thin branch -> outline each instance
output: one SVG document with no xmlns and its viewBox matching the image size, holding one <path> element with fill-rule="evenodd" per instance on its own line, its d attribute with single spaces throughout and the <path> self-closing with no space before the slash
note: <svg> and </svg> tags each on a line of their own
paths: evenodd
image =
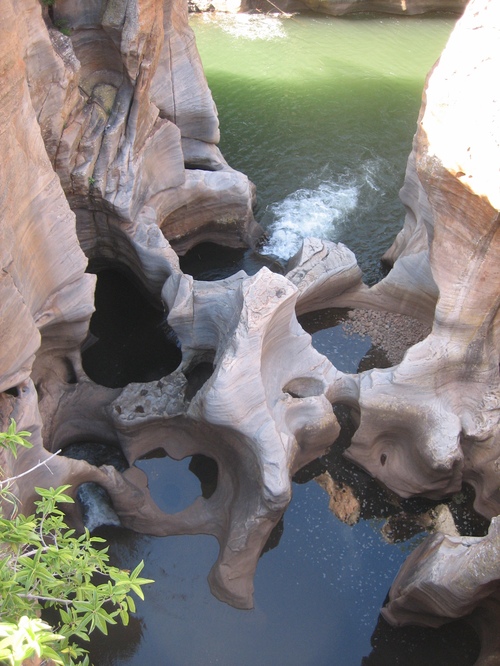
<svg viewBox="0 0 500 666">
<path fill-rule="evenodd" d="M 59 450 L 52 454 L 45 460 L 40 462 L 34 466 L 23 472 L 17 475 L 4 480 L 0 481 L 0 487 L 7 485 L 13 481 L 23 477 L 28 474 L 32 472 L 38 468 L 45 465 L 46 466 L 49 461 L 60 453 L 61 453 L 61 448 Z M 51 473 L 53 472 L 48 468 Z"/>
<path fill-rule="evenodd" d="M 36 554 L 40 551 L 43 552 L 47 552 L 49 548 L 49 546 L 45 545 L 46 546 L 36 548 L 26 552 L 21 553 L 22 558 L 23 557 L 31 557 L 31 556 Z"/>
<path fill-rule="evenodd" d="M 16 596 L 32 600 L 42 601 L 46 601 L 63 604 L 69 607 L 72 603 L 71 600 L 53 597 L 44 596 L 28 593 L 16 593 Z"/>
<path fill-rule="evenodd" d="M 275 3 L 270 0 L 267 0 L 269 4 L 270 4 L 283 15 L 287 17 L 288 18 L 292 18 L 293 20 L 293 16 L 290 14 L 279 8 Z"/>
</svg>

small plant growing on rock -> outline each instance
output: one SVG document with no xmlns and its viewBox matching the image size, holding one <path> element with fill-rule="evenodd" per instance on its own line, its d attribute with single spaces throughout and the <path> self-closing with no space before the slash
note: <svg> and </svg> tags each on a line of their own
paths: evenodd
<svg viewBox="0 0 500 666">
<path fill-rule="evenodd" d="M 130 612 L 136 611 L 132 593 L 143 599 L 142 586 L 154 581 L 140 577 L 143 561 L 131 573 L 110 565 L 107 549 L 102 547 L 104 539 L 90 536 L 88 529 L 80 536 L 66 524 L 64 514 L 58 505 L 75 501 L 65 493 L 70 486 L 55 488 L 35 488 L 41 498 L 36 503 L 36 512 L 30 516 L 18 515 L 7 519 L 0 511 L 0 662 L 12 666 L 21 666 L 24 660 L 34 656 L 66 666 L 76 664 L 89 665 L 87 651 L 72 640 L 88 641 L 91 633 L 97 628 L 106 635 L 110 624 L 116 624 L 118 620 L 127 626 Z M 31 446 L 28 432 L 16 432 L 16 423 L 12 421 L 7 432 L 0 432 L 0 446 L 16 456 L 18 446 Z M 13 478 L 0 480 L 0 500 L 12 501 L 9 491 Z M 57 618 L 52 627 L 40 618 L 45 609 L 51 609 L 52 616 Z"/>
<path fill-rule="evenodd" d="M 62 34 L 66 36 L 70 36 L 71 35 L 71 31 L 66 21 L 62 19 L 58 19 L 54 21 L 54 25 Z"/>
</svg>

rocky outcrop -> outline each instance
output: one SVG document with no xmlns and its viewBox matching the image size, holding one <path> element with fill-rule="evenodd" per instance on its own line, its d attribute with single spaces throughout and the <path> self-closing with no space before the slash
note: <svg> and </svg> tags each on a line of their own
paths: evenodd
<svg viewBox="0 0 500 666">
<path fill-rule="evenodd" d="M 437 628 L 453 619 L 466 618 L 479 635 L 481 643 L 481 652 L 475 664 L 479 666 L 492 666 L 498 663 L 500 651 L 498 636 L 498 623 L 500 616 L 499 526 L 497 517 L 492 520 L 488 535 L 484 537 L 459 537 L 438 532 L 423 543 L 405 562 L 391 588 L 388 604 L 382 610 L 382 616 L 392 624 L 398 626 L 412 624 Z"/>
<path fill-rule="evenodd" d="M 436 497 L 458 489 L 464 480 L 473 485 L 476 493 L 475 508 L 485 516 L 496 516 L 500 509 L 498 459 L 500 448 L 499 416 L 500 412 L 498 314 L 499 310 L 498 273 L 500 246 L 500 182 L 497 176 L 500 154 L 498 85 L 484 85 L 500 62 L 499 42 L 500 16 L 498 5 L 481 0 L 473 0 L 455 30 L 429 82 L 414 144 L 414 157 L 419 185 L 414 201 L 425 201 L 421 219 L 415 206 L 401 238 L 430 238 L 430 267 L 438 292 L 432 334 L 424 341 L 410 350 L 399 367 L 388 372 L 375 371 L 360 383 L 360 425 L 348 454 L 400 494 L 421 493 Z M 498 619 L 497 524 L 495 518 L 487 538 L 435 537 L 421 547 L 403 568 L 392 588 L 385 616 L 395 623 L 415 622 L 435 626 L 452 618 L 473 614 L 471 621 L 478 627 L 484 641 L 480 664 L 498 662 L 498 646 L 490 628 Z M 401 424 L 397 438 L 394 434 L 397 422 Z"/>
<path fill-rule="evenodd" d="M 23 8 L 29 4 L 29 22 L 38 27 L 36 49 L 29 49 L 27 57 L 27 77 L 33 105 L 50 158 L 77 219 L 78 229 L 85 230 L 84 249 L 88 255 L 97 255 L 102 231 L 90 232 L 93 228 L 106 226 L 111 232 L 117 225 L 156 224 L 181 252 L 200 240 L 197 235 L 229 245 L 246 246 L 255 240 L 260 232 L 252 217 L 253 187 L 246 177 L 230 168 L 216 147 L 219 137 L 217 116 L 187 20 L 186 8 L 179 2 L 94 2 L 92 8 L 67 0 L 43 9 L 43 21 L 39 2 L 30 3 L 17 3 Z"/>
<path fill-rule="evenodd" d="M 0 28 L 0 60 L 3 71 L 0 112 L 2 233 L 0 246 L 2 322 L 0 356 L 0 416 L 3 430 L 11 418 L 33 434 L 34 448 L 0 461 L 5 474 L 13 477 L 42 462 L 28 482 L 21 476 L 12 488 L 26 508 L 31 506 L 35 485 L 71 483 L 74 494 L 83 482 L 93 481 L 105 488 L 123 525 L 152 534 L 209 533 L 217 537 L 221 550 L 209 578 L 216 596 L 244 609 L 252 606 L 252 580 L 259 554 L 290 500 L 292 474 L 331 445 L 340 431 L 331 404 L 349 404 L 359 424 L 346 455 L 399 495 L 440 498 L 471 482 L 476 491 L 476 509 L 490 518 L 500 512 L 498 351 L 499 153 L 497 78 L 499 11 L 493 2 L 473 0 L 428 83 L 402 197 L 408 211 L 405 227 L 385 257 L 394 266 L 386 279 L 370 289 L 364 285 L 354 255 L 347 247 L 309 238 L 282 276 L 263 269 L 252 278 L 241 272 L 218 283 L 198 282 L 180 271 L 177 253 L 206 238 L 230 245 L 251 243 L 258 231 L 251 214 L 252 185 L 224 162 L 216 146 L 218 135 L 216 116 L 181 4 L 150 0 L 86 3 L 63 0 L 50 10 L 33 0 L 1 0 L 5 28 Z M 160 380 L 113 389 L 94 384 L 82 370 L 80 352 L 93 306 L 94 278 L 84 273 L 88 257 L 98 266 L 125 264 L 134 272 L 151 300 L 165 310 L 183 351 L 179 369 Z M 496 603 L 497 573 L 491 561 L 478 577 L 477 566 L 496 552 L 495 526 L 484 540 L 433 537 L 398 578 L 385 614 L 393 622 L 428 622 Z M 400 364 L 355 375 L 343 374 L 313 348 L 296 315 L 327 307 L 352 307 L 410 315 L 433 327 L 429 336 L 408 350 Z M 146 475 L 133 463 L 158 450 L 175 459 L 202 453 L 218 463 L 216 491 L 174 516 L 161 511 L 149 494 Z M 125 471 L 50 454 L 80 442 L 99 442 L 122 450 L 128 467 Z M 424 593 L 436 561 L 441 572 L 439 602 Z M 467 598 L 455 593 L 458 568 Z M 343 504 L 336 489 L 328 485 L 336 504 Z M 347 520 L 355 520 L 356 511 L 342 508 Z"/>
<path fill-rule="evenodd" d="M 371 296 L 394 294 L 393 281 L 397 275 L 399 290 L 407 284 L 397 264 L 416 267 L 413 282 L 400 309 L 417 302 L 420 294 L 427 307 L 419 309 L 422 318 L 431 313 L 433 283 L 437 292 L 432 333 L 424 341 L 409 350 L 399 367 L 382 371 L 375 370 L 360 378 L 360 424 L 348 454 L 395 491 L 404 495 L 423 493 L 433 497 L 457 490 L 464 478 L 476 486 L 476 506 L 484 515 L 497 515 L 499 507 L 496 486 L 487 475 L 479 480 L 476 458 L 495 447 L 498 436 L 498 292 L 494 286 L 498 262 L 498 239 L 499 201 L 498 179 L 491 178 L 492 165 L 500 163 L 496 91 L 483 84 L 499 53 L 496 41 L 499 12 L 488 3 L 472 2 L 456 29 L 438 65 L 429 80 L 410 165 L 410 182 L 415 182 L 414 164 L 419 185 L 413 198 L 405 227 L 390 253 L 398 256 L 393 274 L 370 291 Z M 406 415 L 405 444 L 390 434 L 403 411 Z M 426 265 L 430 267 L 430 275 L 417 282 Z M 411 481 L 402 467 L 412 468 Z M 464 104 L 465 86 L 471 91 Z"/>
<path fill-rule="evenodd" d="M 15 2 L 3 0 L 5 24 L 16 28 L 3 31 L 0 52 L 3 72 L 0 148 L 3 156 L 1 265 L 2 319 L 0 362 L 0 417 L 3 430 L 13 418 L 21 429 L 31 431 L 34 448 L 21 450 L 16 460 L 2 453 L 3 476 L 14 477 L 12 490 L 26 510 L 31 510 L 35 486 L 71 484 L 73 495 L 83 483 L 93 481 L 106 489 L 123 524 L 152 534 L 211 533 L 219 539 L 222 551 L 211 575 L 212 588 L 219 597 L 241 607 L 252 606 L 252 576 L 265 541 L 290 500 L 292 472 L 324 451 L 339 433 L 325 390 L 337 372 L 312 346 L 297 322 L 295 309 L 300 290 L 283 277 L 263 271 L 253 279 L 241 274 L 219 285 L 198 284 L 180 272 L 178 259 L 167 238 L 181 251 L 204 238 L 232 245 L 249 244 L 258 230 L 251 215 L 252 188 L 247 179 L 228 167 L 215 146 L 218 136 L 216 116 L 181 4 L 154 2 L 106 3 L 89 6 L 67 1 L 47 10 L 34 0 Z M 88 257 L 97 266 L 125 264 L 139 279 L 153 301 L 166 309 L 183 347 L 183 361 L 177 372 L 157 382 L 112 390 L 92 383 L 82 370 L 80 353 L 92 312 L 95 277 L 84 273 Z M 217 491 L 175 517 L 163 513 L 151 499 L 144 474 L 133 465 L 137 458 L 160 448 L 176 459 L 204 452 L 219 464 Z M 51 454 L 89 440 L 122 448 L 130 467 L 126 472 Z M 290 366 L 286 346 L 298 360 Z"/>
<path fill-rule="evenodd" d="M 32 0 L 1 0 L 3 26 L 0 30 L 0 59 L 2 74 L 0 122 L 0 153 L 2 157 L 0 250 L 1 338 L 0 361 L 0 429 L 5 430 L 11 418 L 32 434 L 33 449 L 21 451 L 16 460 L 1 452 L 3 476 L 15 477 L 36 466 L 28 481 L 24 475 L 13 483 L 12 490 L 29 511 L 37 485 L 71 483 L 75 493 L 81 483 L 92 480 L 106 488 L 125 517 L 144 490 L 131 484 L 112 467 L 97 468 L 83 461 L 51 456 L 50 452 L 93 433 L 98 441 L 116 441 L 116 434 L 105 411 L 118 392 L 94 385 L 82 371 L 80 349 L 86 337 L 93 306 L 95 276 L 84 273 L 89 257 L 98 266 L 124 264 L 135 273 L 154 302 L 162 309 L 161 291 L 168 277 L 180 272 L 178 258 L 167 240 L 171 239 L 180 253 L 203 238 L 238 247 L 252 244 L 261 231 L 252 217 L 253 187 L 246 177 L 227 166 L 216 145 L 219 137 L 217 116 L 187 21 L 187 9 L 182 3 L 156 1 L 79 3 L 68 0 L 52 5 Z M 71 419 L 60 421 L 69 403 L 74 406 Z"/>
</svg>

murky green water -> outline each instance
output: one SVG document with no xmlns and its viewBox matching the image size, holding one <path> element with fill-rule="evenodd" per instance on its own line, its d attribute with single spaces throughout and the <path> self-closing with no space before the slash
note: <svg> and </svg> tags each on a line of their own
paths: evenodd
<svg viewBox="0 0 500 666">
<path fill-rule="evenodd" d="M 285 259 L 305 235 L 314 235 L 345 242 L 355 251 L 369 281 L 379 279 L 378 259 L 402 224 L 404 212 L 397 198 L 417 118 L 425 75 L 442 50 L 455 18 L 448 16 L 410 19 L 364 16 L 344 20 L 313 16 L 285 20 L 253 16 L 196 16 L 192 20 L 206 71 L 220 113 L 223 153 L 231 164 L 248 174 L 258 187 L 259 205 L 257 216 L 268 229 L 271 241 L 267 251 Z M 271 548 L 261 557 L 255 580 L 255 610 L 238 611 L 216 600 L 209 592 L 206 576 L 217 556 L 216 540 L 207 536 L 151 538 L 120 530 L 107 531 L 114 560 L 128 568 L 145 559 L 144 575 L 155 579 L 129 628 L 113 630 L 111 642 L 91 641 L 95 666 L 141 666 L 148 663 L 164 666 L 424 666 L 471 666 L 479 649 L 467 625 L 454 623 L 440 630 L 390 629 L 379 617 L 379 611 L 401 563 L 421 536 L 403 532 L 394 545 L 384 540 L 380 530 L 388 515 L 402 519 L 425 508 L 408 502 L 396 507 L 362 471 L 342 460 L 341 451 L 350 436 L 347 430 L 342 442 L 337 443 L 326 457 L 297 474 L 292 503 L 274 534 Z M 165 458 L 141 463 L 149 474 L 151 493 L 160 506 L 175 512 L 200 494 L 200 481 L 190 472 L 189 461 L 176 462 Z M 328 495 L 311 478 L 327 469 L 335 480 L 355 487 L 361 506 L 361 520 L 353 528 L 342 523 L 328 510 Z M 345 372 L 355 372 L 366 349 L 362 341 L 348 346 L 334 338 L 324 343 L 335 348 L 336 362 Z"/>
<path fill-rule="evenodd" d="M 245 172 L 257 186 L 259 206 L 256 216 L 273 234 L 269 251 L 286 258 L 297 248 L 302 236 L 314 235 L 344 242 L 355 252 L 369 282 L 379 279 L 379 259 L 403 224 L 404 210 L 398 198 L 415 128 L 425 76 L 440 54 L 456 18 L 449 15 L 422 18 L 361 15 L 354 18 L 335 19 L 319 16 L 296 16 L 290 19 L 271 18 L 258 15 L 217 16 L 208 14 L 191 18 L 207 77 L 219 112 L 222 136 L 221 148 L 230 165 Z"/>
</svg>

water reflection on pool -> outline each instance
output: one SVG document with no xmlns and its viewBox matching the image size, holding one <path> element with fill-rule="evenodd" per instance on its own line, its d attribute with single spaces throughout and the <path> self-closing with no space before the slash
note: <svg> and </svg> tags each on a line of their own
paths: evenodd
<svg viewBox="0 0 500 666">
<path fill-rule="evenodd" d="M 217 556 L 218 546 L 215 538 L 204 536 L 157 538 L 143 537 L 123 531 L 110 532 L 113 556 L 123 567 L 130 567 L 143 557 L 146 562 L 145 575 L 156 580 L 146 591 L 146 602 L 138 605 L 140 620 L 130 632 L 122 629 L 109 643 L 93 642 L 94 664 L 185 666 L 257 666 L 358 666 L 371 652 L 371 636 L 377 624 L 378 615 L 394 576 L 413 545 L 412 541 L 394 546 L 385 542 L 379 531 L 382 520 L 362 520 L 352 527 L 342 524 L 328 509 L 328 497 L 317 483 L 295 484 L 293 499 L 284 519 L 284 530 L 278 545 L 261 556 L 255 579 L 255 609 L 242 612 L 216 600 L 209 591 L 206 576 Z M 463 666 L 474 663 L 475 642 L 467 643 L 470 633 L 463 624 L 455 632 L 445 631 L 437 642 L 429 639 L 438 632 L 426 629 L 414 648 L 413 659 L 408 654 L 408 647 L 401 643 L 404 633 L 392 635 L 392 652 L 384 656 L 384 666 L 432 663 L 437 666 Z M 433 646 L 431 655 L 424 653 L 427 644 Z"/>
</svg>

